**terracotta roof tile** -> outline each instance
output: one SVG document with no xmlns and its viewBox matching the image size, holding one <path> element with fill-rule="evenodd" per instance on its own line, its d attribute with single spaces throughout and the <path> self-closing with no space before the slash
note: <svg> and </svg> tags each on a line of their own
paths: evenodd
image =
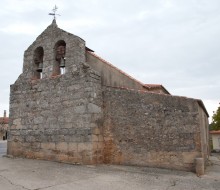
<svg viewBox="0 0 220 190">
<path fill-rule="evenodd" d="M 9 122 L 9 118 L 7 117 L 0 117 L 0 124 L 8 124 Z"/>
<path fill-rule="evenodd" d="M 151 89 L 162 89 L 168 94 L 170 94 L 168 90 L 161 84 L 145 84 L 144 87 L 150 90 Z"/>
<path fill-rule="evenodd" d="M 220 134 L 220 130 L 212 130 L 214 131 L 209 131 L 210 134 Z"/>
<path fill-rule="evenodd" d="M 159 88 L 163 86 L 160 84 L 145 84 L 144 86 L 148 88 Z"/>
<path fill-rule="evenodd" d="M 135 81 L 144 87 L 148 89 L 149 88 L 162 88 L 168 93 L 166 94 L 162 94 L 168 96 L 174 96 L 170 94 L 163 85 L 159 84 L 145 84 L 137 80 L 121 70 L 105 60 L 97 55 L 88 48 L 87 51 L 90 54 L 94 56 L 100 60 L 107 64 L 113 68 L 117 70 L 121 73 L 125 75 L 131 79 Z M 202 101 L 203 100 L 197 99 L 195 99 L 198 103 L 202 108 L 208 117 L 209 117 L 209 115 Z M 126 90 L 133 90 L 135 89 L 129 89 L 125 87 L 111 87 L 114 88 L 118 88 Z M 149 92 L 150 91 L 140 90 L 134 90 L 137 91 L 143 93 L 147 92 L 148 94 Z M 178 97 L 189 99 L 194 99 L 193 98 L 190 98 L 182 96 L 175 96 Z M 150 93 L 154 93 L 155 95 L 155 92 L 151 92 Z M 110 87 L 109 85 L 108 87 Z"/>
</svg>

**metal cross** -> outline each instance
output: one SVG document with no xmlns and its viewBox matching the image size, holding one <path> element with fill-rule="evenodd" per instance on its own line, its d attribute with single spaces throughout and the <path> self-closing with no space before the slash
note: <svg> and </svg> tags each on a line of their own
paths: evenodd
<svg viewBox="0 0 220 190">
<path fill-rule="evenodd" d="M 56 13 L 56 12 L 58 8 L 56 5 L 55 5 L 53 9 L 52 10 L 53 13 L 49 13 L 49 15 L 54 16 L 54 19 L 56 19 L 56 15 L 60 16 L 60 15 Z"/>
</svg>

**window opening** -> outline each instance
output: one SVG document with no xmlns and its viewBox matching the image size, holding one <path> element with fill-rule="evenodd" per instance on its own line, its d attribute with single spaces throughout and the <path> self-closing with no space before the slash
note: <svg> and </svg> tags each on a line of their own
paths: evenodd
<svg viewBox="0 0 220 190">
<path fill-rule="evenodd" d="M 42 75 L 43 67 L 43 63 L 38 63 L 38 65 L 37 63 L 38 67 L 36 71 L 40 74 L 37 74 L 40 76 L 37 78 L 42 79 Z"/>
<path fill-rule="evenodd" d="M 65 74 L 65 57 L 61 57 L 60 60 L 60 64 L 59 64 L 61 76 L 63 74 Z"/>
<path fill-rule="evenodd" d="M 57 42 L 55 46 L 55 60 L 53 72 L 53 75 L 57 75 L 61 74 L 61 75 L 65 74 L 65 61 L 66 57 L 65 59 L 66 47 L 66 43 L 62 40 L 61 40 Z"/>
<path fill-rule="evenodd" d="M 65 45 L 61 44 L 63 45 L 61 45 L 57 47 L 57 51 L 56 58 L 59 63 L 60 73 L 61 74 L 65 74 Z"/>
<path fill-rule="evenodd" d="M 37 79 L 42 79 L 43 75 L 42 73 L 43 71 L 43 60 L 44 52 L 42 47 L 39 47 L 35 50 L 34 55 L 34 78 Z"/>
</svg>

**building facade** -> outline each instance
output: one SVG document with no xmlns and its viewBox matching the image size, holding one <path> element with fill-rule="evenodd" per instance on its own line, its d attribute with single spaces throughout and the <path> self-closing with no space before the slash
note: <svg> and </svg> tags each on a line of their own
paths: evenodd
<svg viewBox="0 0 220 190">
<path fill-rule="evenodd" d="M 212 145 L 213 147 L 213 151 L 220 152 L 220 130 L 212 130 L 214 131 L 210 131 Z"/>
<path fill-rule="evenodd" d="M 136 80 L 95 54 L 93 50 L 86 47 L 84 40 L 59 28 L 54 20 L 37 38 L 24 54 L 23 72 L 11 87 L 10 102 L 10 122 L 7 154 L 14 156 L 83 164 L 116 164 L 148 166 L 186 170 L 195 170 L 195 158 L 207 159 L 209 153 L 208 144 L 208 114 L 201 100 L 171 95 L 162 85 L 144 84 Z"/>
<path fill-rule="evenodd" d="M 3 117 L 0 117 L 0 140 L 6 140 L 7 138 L 7 133 L 8 127 L 9 119 L 6 114 L 6 110 L 5 109 Z"/>
</svg>

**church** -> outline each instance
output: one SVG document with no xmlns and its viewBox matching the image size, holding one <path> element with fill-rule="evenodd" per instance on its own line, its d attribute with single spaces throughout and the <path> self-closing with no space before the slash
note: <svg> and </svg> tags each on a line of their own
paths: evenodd
<svg viewBox="0 0 220 190">
<path fill-rule="evenodd" d="M 55 161 L 74 164 L 112 164 L 146 166 L 194 171 L 197 158 L 203 159 L 203 166 L 209 156 L 208 114 L 201 100 L 171 95 L 166 88 L 161 85 L 143 83 L 138 81 L 95 54 L 93 50 L 87 47 L 85 42 L 82 38 L 60 29 L 55 20 L 45 29 L 27 49 L 24 53 L 23 71 L 10 89 L 10 115 L 9 122 L 7 154 L 12 156 Z"/>
</svg>

